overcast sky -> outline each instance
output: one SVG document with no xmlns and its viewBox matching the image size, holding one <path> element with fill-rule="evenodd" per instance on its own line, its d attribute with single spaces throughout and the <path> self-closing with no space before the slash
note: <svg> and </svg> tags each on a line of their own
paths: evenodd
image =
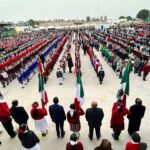
<svg viewBox="0 0 150 150">
<path fill-rule="evenodd" d="M 79 18 L 80 19 L 85 19 L 87 15 L 88 16 L 95 17 L 102 16 L 108 15 L 108 18 L 117 18 L 122 15 L 126 16 L 130 15 L 134 17 L 135 17 L 138 11 L 144 8 L 150 10 L 150 0 L 4 0 L 0 0 L 0 21 L 4 20 L 5 21 L 16 21 L 32 19 L 40 19 L 40 20 L 44 19 L 48 20 L 49 19 L 61 18 L 66 19 L 75 19 Z M 99 6 L 99 14 L 98 11 L 98 7 Z M 99 5 L 98 5 L 98 1 L 99 1 Z"/>
</svg>

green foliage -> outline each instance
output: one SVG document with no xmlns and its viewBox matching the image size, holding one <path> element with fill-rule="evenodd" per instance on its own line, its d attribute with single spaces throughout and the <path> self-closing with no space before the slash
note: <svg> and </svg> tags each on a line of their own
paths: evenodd
<svg viewBox="0 0 150 150">
<path fill-rule="evenodd" d="M 127 21 L 132 21 L 132 17 L 130 16 L 128 16 L 126 17 Z"/>
<path fill-rule="evenodd" d="M 27 21 L 28 24 L 33 27 L 36 25 L 39 25 L 38 21 L 36 21 L 32 19 L 31 19 Z"/>
<path fill-rule="evenodd" d="M 86 22 L 90 22 L 91 20 L 90 16 L 87 16 L 86 18 Z"/>
<path fill-rule="evenodd" d="M 119 19 L 125 19 L 127 17 L 123 16 L 120 16 Z"/>
<path fill-rule="evenodd" d="M 143 9 L 139 11 L 137 15 L 137 18 L 144 20 L 145 20 L 149 17 L 150 11 L 146 9 Z"/>
</svg>

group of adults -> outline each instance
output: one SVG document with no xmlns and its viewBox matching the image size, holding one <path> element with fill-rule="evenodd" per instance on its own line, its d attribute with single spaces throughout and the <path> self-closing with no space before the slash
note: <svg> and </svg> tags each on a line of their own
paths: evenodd
<svg viewBox="0 0 150 150">
<path fill-rule="evenodd" d="M 66 150 L 71 150 L 75 148 L 78 150 L 84 150 L 84 145 L 79 140 L 82 123 L 80 120 L 81 116 L 85 115 L 89 128 L 89 133 L 88 135 L 90 140 L 93 140 L 93 132 L 95 128 L 95 130 L 97 139 L 100 139 L 101 135 L 101 130 L 102 122 L 104 118 L 104 114 L 103 109 L 98 107 L 98 103 L 96 101 L 92 101 L 91 108 L 88 108 L 85 112 L 78 103 L 74 103 L 70 104 L 70 109 L 66 114 L 63 106 L 59 105 L 59 101 L 58 97 L 53 97 L 53 104 L 49 106 L 49 114 L 51 118 L 53 123 L 55 123 L 56 129 L 56 134 L 58 138 L 64 138 L 65 134 L 64 125 L 66 118 L 70 126 L 70 131 L 74 132 L 70 135 L 70 141 L 66 145 Z M 145 150 L 147 147 L 146 143 L 141 142 L 140 135 L 136 132 L 140 130 L 141 121 L 144 116 L 145 112 L 145 107 L 142 103 L 142 99 L 136 97 L 135 104 L 131 106 L 129 110 L 126 107 L 126 96 L 121 89 L 119 93 L 120 97 L 113 105 L 112 110 L 112 114 L 110 122 L 110 126 L 113 130 L 112 136 L 115 140 L 119 140 L 119 137 L 122 130 L 124 130 L 124 118 L 126 115 L 129 120 L 128 131 L 129 134 L 132 138 L 134 142 L 128 142 L 126 145 L 126 150 L 138 150 L 140 146 L 144 149 L 140 149 L 141 150 Z M 25 149 L 40 150 L 40 141 L 38 137 L 34 132 L 30 130 L 30 126 L 28 124 L 29 115 L 26 111 L 23 106 L 18 106 L 18 100 L 14 100 L 10 109 L 6 102 L 1 103 L 0 108 L 0 120 L 3 126 L 10 137 L 14 138 L 18 132 L 18 137 L 22 145 Z M 38 102 L 32 102 L 32 108 L 30 112 L 31 117 L 34 121 L 35 127 L 42 135 L 42 136 L 46 136 L 48 132 L 48 125 L 47 121 L 45 117 L 48 115 L 48 111 L 44 106 L 40 107 Z M 19 128 L 17 132 L 14 129 L 12 122 L 12 118 L 18 124 Z M 110 142 L 106 140 L 102 140 L 102 144 L 104 142 L 104 146 L 112 148 Z M 109 150 L 109 148 L 101 148 L 103 144 L 98 148 L 94 150 L 103 149 Z M 0 97 L 2 102 L 5 99 L 1 93 Z"/>
</svg>

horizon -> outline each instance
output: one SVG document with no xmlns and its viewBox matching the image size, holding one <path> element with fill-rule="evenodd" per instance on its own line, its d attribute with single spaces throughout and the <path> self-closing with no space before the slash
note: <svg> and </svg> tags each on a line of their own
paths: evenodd
<svg viewBox="0 0 150 150">
<path fill-rule="evenodd" d="M 138 12 L 142 9 L 146 9 L 150 10 L 150 1 L 148 0 L 140 1 L 142 0 L 130 0 L 122 1 L 120 4 L 120 0 L 96 0 L 92 1 L 82 0 L 43 0 L 41 3 L 41 0 L 11 0 L 0 0 L 1 3 L 0 8 L 0 21 L 11 22 L 26 21 L 30 19 L 37 20 L 45 21 L 57 19 L 61 19 L 68 20 L 68 19 L 75 20 L 80 20 L 84 19 L 84 21 L 88 15 L 92 18 L 99 18 L 102 16 L 107 16 L 108 19 L 117 19 L 121 16 L 126 16 L 124 17 L 130 16 L 134 18 L 135 18 Z"/>
</svg>

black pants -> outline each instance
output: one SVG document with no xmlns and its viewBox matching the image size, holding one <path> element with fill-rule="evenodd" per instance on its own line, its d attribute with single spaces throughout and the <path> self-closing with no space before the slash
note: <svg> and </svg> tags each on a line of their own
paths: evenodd
<svg viewBox="0 0 150 150">
<path fill-rule="evenodd" d="M 10 136 L 10 137 L 14 137 L 14 136 L 16 133 L 15 134 L 14 129 L 12 123 L 12 119 L 11 118 L 7 120 L 8 121 L 2 122 L 2 124 L 3 126 L 7 132 Z"/>
<path fill-rule="evenodd" d="M 72 73 L 72 69 L 71 71 L 72 67 L 69 66 L 69 73 Z"/>
<path fill-rule="evenodd" d="M 95 128 L 96 136 L 98 139 L 99 139 L 101 135 L 100 132 L 100 126 L 94 127 L 89 126 L 89 136 L 92 140 L 93 136 L 93 132 Z"/>
<path fill-rule="evenodd" d="M 146 81 L 146 78 L 147 74 L 144 74 L 143 72 L 143 80 Z"/>
<path fill-rule="evenodd" d="M 119 139 L 119 137 L 121 133 L 121 131 L 114 131 L 114 137 L 115 139 Z"/>
<path fill-rule="evenodd" d="M 57 136 L 60 137 L 60 131 L 61 133 L 61 137 L 65 136 L 64 135 L 64 122 L 60 122 L 62 123 L 55 123 L 56 127 Z"/>
</svg>

